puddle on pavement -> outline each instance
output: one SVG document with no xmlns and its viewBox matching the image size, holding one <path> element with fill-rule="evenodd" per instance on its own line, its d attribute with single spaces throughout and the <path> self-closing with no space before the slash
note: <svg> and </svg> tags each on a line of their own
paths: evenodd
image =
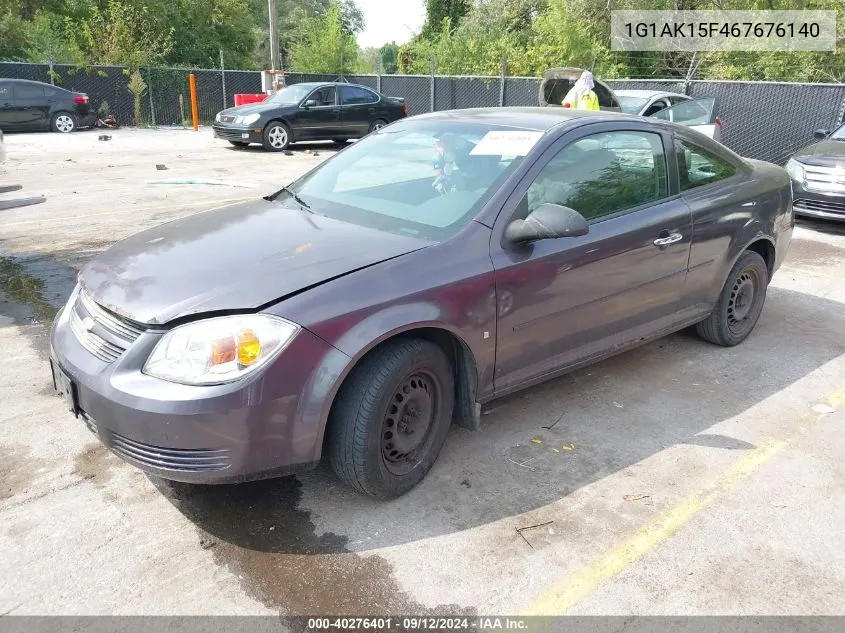
<svg viewBox="0 0 845 633">
<path fill-rule="evenodd" d="M 845 255 L 845 249 L 840 248 L 820 241 L 793 238 L 790 243 L 786 264 L 797 267 L 806 266 L 823 266 L 841 260 Z"/>
<path fill-rule="evenodd" d="M 117 464 L 117 458 L 109 453 L 108 449 L 100 442 L 87 444 L 82 452 L 76 455 L 74 462 L 73 474 L 90 481 L 97 486 L 101 486 L 111 479 L 111 467 Z"/>
<path fill-rule="evenodd" d="M 201 547 L 211 550 L 216 561 L 238 577 L 247 593 L 283 615 L 329 615 L 415 614 L 426 615 L 444 613 L 474 615 L 465 608 L 455 605 L 442 605 L 427 609 L 398 587 L 389 561 L 377 555 L 360 556 L 347 550 L 348 537 L 332 533 L 317 534 L 309 512 L 297 509 L 302 495 L 300 483 L 294 476 L 277 479 L 234 485 L 196 486 L 158 480 L 153 482 L 177 508 L 201 529 Z"/>
<path fill-rule="evenodd" d="M 51 322 L 58 310 L 44 298 L 44 281 L 27 273 L 23 264 L 9 257 L 0 257 L 0 292 L 4 296 L 3 303 L 11 304 L 11 318 L 18 319 L 28 317 L 38 322 Z M 21 310 L 15 310 L 15 305 L 25 308 L 28 315 L 20 314 Z M 5 305 L 0 314 L 6 313 Z"/>
<path fill-rule="evenodd" d="M 0 446 L 0 501 L 10 498 L 27 490 L 38 475 L 46 465 L 46 461 L 30 456 L 28 449 L 20 446 Z"/>
</svg>

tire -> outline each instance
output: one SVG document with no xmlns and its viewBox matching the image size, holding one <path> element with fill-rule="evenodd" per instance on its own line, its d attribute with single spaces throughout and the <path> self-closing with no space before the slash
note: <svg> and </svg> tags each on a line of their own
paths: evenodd
<svg viewBox="0 0 845 633">
<path fill-rule="evenodd" d="M 454 405 L 454 379 L 451 361 L 439 347 L 425 340 L 408 338 L 389 342 L 363 359 L 346 380 L 339 393 L 332 410 L 327 431 L 327 452 L 330 465 L 341 480 L 360 493 L 380 499 L 389 499 L 402 495 L 420 482 L 433 465 L 445 441 L 451 422 Z"/>
<path fill-rule="evenodd" d="M 731 269 L 717 304 L 709 317 L 695 326 L 699 336 L 709 342 L 726 347 L 738 345 L 751 333 L 763 309 L 769 279 L 767 264 L 757 252 L 746 251 Z"/>
<path fill-rule="evenodd" d="M 237 148 L 244 148 L 248 147 L 249 143 L 245 142 L 238 141 L 234 141 L 230 140 L 229 143 Z"/>
<path fill-rule="evenodd" d="M 265 150 L 278 152 L 287 149 L 290 143 L 290 130 L 287 125 L 279 121 L 272 121 L 265 126 L 262 136 L 262 144 Z"/>
<path fill-rule="evenodd" d="M 58 133 L 69 133 L 75 131 L 78 127 L 78 121 L 75 115 L 65 111 L 55 113 L 51 120 L 51 131 Z"/>
<path fill-rule="evenodd" d="M 370 124 L 369 133 L 376 131 L 388 125 L 387 121 L 380 119 L 376 119 Z"/>
</svg>

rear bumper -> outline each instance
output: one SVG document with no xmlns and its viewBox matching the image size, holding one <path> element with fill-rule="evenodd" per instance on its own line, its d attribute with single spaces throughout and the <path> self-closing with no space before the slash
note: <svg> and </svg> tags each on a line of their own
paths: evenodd
<svg viewBox="0 0 845 633">
<path fill-rule="evenodd" d="M 231 141 L 250 143 L 260 143 L 263 141 L 261 132 L 254 129 L 239 127 L 229 127 L 217 124 L 214 124 L 212 127 L 215 138 Z"/>
<path fill-rule="evenodd" d="M 247 380 L 215 386 L 184 386 L 143 375 L 141 366 L 161 336 L 161 332 L 146 331 L 112 363 L 100 360 L 80 344 L 69 323 L 72 304 L 60 311 L 51 334 L 51 360 L 72 382 L 80 427 L 87 426 L 105 446 L 122 459 L 151 474 L 167 479 L 193 483 L 231 483 L 287 474 L 315 467 L 320 457 L 323 420 L 313 414 L 315 402 L 308 397 L 315 382 L 325 380 L 324 359 L 338 355 L 336 350 L 306 330 L 301 329 L 285 351 L 272 363 Z"/>
</svg>

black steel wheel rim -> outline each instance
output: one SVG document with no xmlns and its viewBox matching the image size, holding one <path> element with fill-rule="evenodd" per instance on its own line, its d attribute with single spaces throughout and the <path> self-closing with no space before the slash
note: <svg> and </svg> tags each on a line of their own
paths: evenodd
<svg viewBox="0 0 845 633">
<path fill-rule="evenodd" d="M 762 290 L 759 279 L 753 270 L 745 269 L 736 277 L 732 286 L 727 308 L 727 315 L 728 327 L 734 335 L 742 335 L 754 325 L 759 311 L 759 304 L 762 298 Z"/>
<path fill-rule="evenodd" d="M 426 371 L 417 370 L 405 377 L 394 390 L 386 409 L 381 430 L 381 451 L 385 466 L 393 475 L 404 475 L 414 468 L 428 449 L 429 441 L 439 414 L 440 400 L 438 390 L 438 384 L 433 375 Z"/>
</svg>

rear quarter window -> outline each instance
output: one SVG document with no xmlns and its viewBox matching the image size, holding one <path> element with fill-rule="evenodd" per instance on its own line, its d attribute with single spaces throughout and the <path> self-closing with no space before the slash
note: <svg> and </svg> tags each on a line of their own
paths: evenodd
<svg viewBox="0 0 845 633">
<path fill-rule="evenodd" d="M 737 167 L 727 160 L 701 147 L 689 142 L 676 139 L 675 144 L 678 166 L 681 192 L 727 179 L 737 174 Z"/>
</svg>

